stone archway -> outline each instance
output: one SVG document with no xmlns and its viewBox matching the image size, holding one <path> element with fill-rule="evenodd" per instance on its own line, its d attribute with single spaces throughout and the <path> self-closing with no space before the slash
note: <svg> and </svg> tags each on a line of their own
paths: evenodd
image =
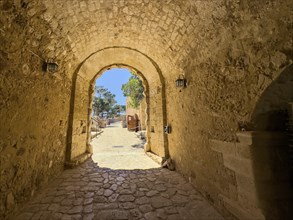
<svg viewBox="0 0 293 220">
<path fill-rule="evenodd" d="M 149 87 L 148 82 L 142 73 L 138 70 L 130 66 L 129 66 L 122 64 L 117 64 L 113 65 L 107 66 L 101 69 L 91 81 L 91 86 L 90 84 L 88 93 L 89 97 L 89 110 L 87 120 L 88 123 L 87 128 L 87 141 L 88 151 L 90 152 L 92 151 L 90 143 L 91 139 L 90 129 L 91 123 L 92 108 L 92 104 L 94 93 L 95 82 L 97 79 L 99 77 L 107 71 L 113 68 L 124 68 L 129 70 L 133 70 L 143 83 L 144 91 L 144 95 L 145 99 L 144 100 L 146 108 L 145 110 L 144 108 L 145 115 L 144 117 L 147 130 L 146 131 L 146 143 L 144 147 L 145 152 L 147 152 L 151 150 L 150 145 L 150 130 L 149 109 L 150 104 L 149 99 L 150 101 L 149 94 Z"/>
<path fill-rule="evenodd" d="M 292 198 L 293 196 L 292 183 L 290 183 L 290 156 L 288 142 L 291 135 L 286 128 L 286 124 L 289 116 L 287 110 L 288 104 L 293 102 L 292 75 L 292 64 L 283 68 L 275 79 L 264 89 L 254 107 L 250 120 L 246 124 L 242 125 L 242 130 L 237 133 L 238 141 L 233 143 L 225 142 L 214 142 L 213 146 L 219 149 L 226 149 L 226 151 L 220 150 L 223 155 L 225 165 L 234 172 L 235 178 L 237 185 L 237 196 L 235 201 L 224 197 L 225 202 L 241 207 L 235 214 L 239 219 L 247 219 L 252 216 L 256 219 L 288 219 L 292 214 Z M 243 207 L 239 206 L 245 203 Z"/>
<path fill-rule="evenodd" d="M 157 64 L 150 58 L 138 51 L 130 48 L 120 47 L 112 47 L 108 48 L 105 48 L 94 53 L 87 57 L 78 67 L 74 73 L 72 80 L 72 90 L 70 106 L 70 112 L 68 122 L 67 142 L 66 155 L 66 164 L 71 165 L 76 164 L 85 159 L 91 154 L 91 149 L 88 136 L 90 121 L 92 88 L 92 85 L 96 77 L 106 69 L 112 66 L 124 66 L 135 69 L 140 73 L 147 85 L 149 129 L 151 127 L 153 128 L 148 133 L 148 150 L 162 157 L 167 157 L 169 153 L 168 148 L 167 138 L 164 132 L 164 126 L 166 122 L 165 84 L 161 71 Z"/>
<path fill-rule="evenodd" d="M 263 214 L 266 218 L 277 219 L 288 219 L 293 215 L 292 204 L 293 193 L 292 172 L 292 160 L 293 156 L 290 147 L 290 143 L 293 135 L 290 126 L 290 118 L 292 118 L 290 110 L 293 100 L 293 90 L 292 86 L 293 78 L 293 65 L 291 64 L 281 69 L 280 73 L 264 91 L 259 98 L 256 104 L 251 118 L 253 131 L 247 131 L 245 137 L 250 143 L 249 149 L 250 155 L 249 160 L 251 160 L 252 166 L 252 172 L 251 179 L 253 179 L 253 184 L 255 188 L 254 193 L 249 194 L 256 199 L 258 207 L 262 210 Z"/>
</svg>

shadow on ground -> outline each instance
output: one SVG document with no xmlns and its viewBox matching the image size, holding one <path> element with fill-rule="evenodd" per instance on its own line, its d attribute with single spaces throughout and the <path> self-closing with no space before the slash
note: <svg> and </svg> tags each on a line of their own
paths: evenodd
<svg viewBox="0 0 293 220">
<path fill-rule="evenodd" d="M 223 219 L 212 206 L 210 206 L 196 190 L 179 174 L 162 168 L 156 168 L 145 170 L 115 170 L 98 167 L 91 158 L 83 164 L 75 169 L 67 170 L 46 188 L 39 192 L 17 215 L 10 218 L 12 220 L 40 219 L 44 220 L 49 219 L 92 219 L 96 220 L 119 219 L 201 219 Z"/>
</svg>

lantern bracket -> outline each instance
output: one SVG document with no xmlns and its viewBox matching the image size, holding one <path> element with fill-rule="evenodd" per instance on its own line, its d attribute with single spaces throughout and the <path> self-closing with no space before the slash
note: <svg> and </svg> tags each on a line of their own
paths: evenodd
<svg viewBox="0 0 293 220">
<path fill-rule="evenodd" d="M 180 93 L 181 91 L 181 89 L 187 87 L 187 81 L 184 75 L 182 74 L 181 73 L 177 79 L 176 79 L 175 83 L 177 88 L 180 88 Z"/>
<path fill-rule="evenodd" d="M 58 71 L 59 67 L 58 69 L 59 65 L 57 63 L 50 59 L 48 60 L 46 60 L 43 65 L 43 69 L 44 71 L 53 73 Z"/>
</svg>

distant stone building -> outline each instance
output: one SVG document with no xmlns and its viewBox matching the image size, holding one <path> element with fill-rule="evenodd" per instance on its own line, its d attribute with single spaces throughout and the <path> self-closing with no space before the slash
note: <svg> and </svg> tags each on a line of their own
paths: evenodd
<svg viewBox="0 0 293 220">
<path fill-rule="evenodd" d="M 145 98 L 141 100 L 140 105 L 141 106 L 137 109 L 133 108 L 130 103 L 131 103 L 131 99 L 129 96 L 126 101 L 126 116 L 131 116 L 135 118 L 136 116 L 138 119 L 140 124 L 141 130 L 145 130 L 146 128 L 146 103 Z"/>
</svg>

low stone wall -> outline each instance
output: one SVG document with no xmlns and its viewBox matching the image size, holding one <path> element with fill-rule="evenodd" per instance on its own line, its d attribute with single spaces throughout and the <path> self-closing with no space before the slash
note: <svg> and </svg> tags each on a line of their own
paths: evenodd
<svg viewBox="0 0 293 220">
<path fill-rule="evenodd" d="M 292 207 L 292 197 L 293 199 L 292 189 L 290 189 L 287 141 L 287 137 L 284 133 L 264 132 L 242 132 L 237 134 L 239 142 L 235 143 L 213 140 L 210 141 L 210 145 L 213 150 L 222 154 L 223 158 L 224 166 L 235 172 L 236 184 L 234 190 L 231 190 L 229 195 L 220 195 L 224 206 L 234 215 L 240 219 L 289 219 L 292 214 L 289 207 Z"/>
</svg>

